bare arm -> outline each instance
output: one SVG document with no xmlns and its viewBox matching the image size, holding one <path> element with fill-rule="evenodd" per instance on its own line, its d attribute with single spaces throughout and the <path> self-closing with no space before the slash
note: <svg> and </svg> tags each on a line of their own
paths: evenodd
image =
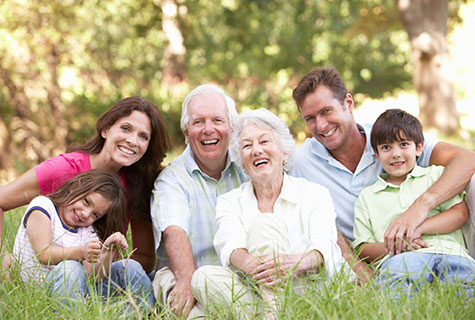
<svg viewBox="0 0 475 320">
<path fill-rule="evenodd" d="M 370 263 L 378 260 L 384 257 L 387 253 L 383 242 L 379 242 L 381 243 L 363 243 L 359 245 L 357 249 L 361 249 L 360 257 L 366 261 Z"/>
<path fill-rule="evenodd" d="M 374 272 L 365 262 L 360 260 L 357 256 L 355 256 L 348 243 L 345 237 L 338 231 L 338 236 L 337 243 L 341 251 L 343 256 L 350 266 L 353 266 L 353 270 L 356 274 L 358 278 L 358 283 L 363 283 L 369 280 L 373 276 Z"/>
<path fill-rule="evenodd" d="M 80 261 L 87 259 L 92 259 L 100 254 L 101 245 L 99 241 L 95 242 L 92 241 L 84 246 L 69 247 L 69 248 L 55 246 L 51 245 L 53 241 L 51 231 L 50 220 L 44 213 L 38 210 L 34 210 L 30 213 L 26 224 L 26 228 L 29 239 L 40 263 L 45 264 L 57 264 L 66 259 Z"/>
<path fill-rule="evenodd" d="M 135 250 L 132 254 L 131 259 L 135 260 L 141 264 L 145 271 L 147 273 L 151 272 L 155 266 L 156 258 L 154 245 L 153 228 L 151 221 L 131 221 L 130 226 L 131 224 L 132 245 Z"/>
<path fill-rule="evenodd" d="M 0 240 L 3 232 L 3 220 L 4 218 L 3 211 L 7 211 L 27 204 L 35 197 L 40 194 L 40 189 L 35 174 L 34 169 L 30 169 L 20 177 L 12 182 L 0 187 Z"/>
<path fill-rule="evenodd" d="M 449 209 L 439 213 L 427 219 L 416 229 L 416 233 L 425 234 L 444 234 L 452 232 L 460 228 L 464 225 L 468 218 L 468 209 L 464 200 Z"/>
<path fill-rule="evenodd" d="M 177 315 L 186 318 L 196 302 L 195 301 L 192 291 L 191 284 L 192 276 L 196 269 L 195 263 L 190 242 L 185 232 L 181 227 L 175 226 L 170 226 L 163 231 L 163 238 L 165 251 L 170 261 L 170 267 L 175 276 L 177 281 L 175 286 L 170 294 L 171 306 Z"/>
<path fill-rule="evenodd" d="M 438 180 L 427 191 L 417 198 L 415 202 L 402 214 L 392 222 L 386 231 L 385 236 L 385 246 L 389 252 L 394 253 L 401 252 L 404 244 L 404 239 L 412 242 L 415 230 L 427 217 L 431 209 L 450 199 L 463 190 L 466 186 L 475 171 L 475 153 L 460 147 L 444 142 L 438 142 L 432 152 L 430 160 L 430 165 L 440 165 L 446 167 L 445 171 Z"/>
</svg>

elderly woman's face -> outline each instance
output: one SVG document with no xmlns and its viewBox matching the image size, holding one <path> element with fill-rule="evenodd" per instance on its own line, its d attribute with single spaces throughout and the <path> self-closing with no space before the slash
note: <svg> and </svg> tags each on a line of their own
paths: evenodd
<svg viewBox="0 0 475 320">
<path fill-rule="evenodd" d="M 243 166 L 246 169 L 253 180 L 262 179 L 272 179 L 283 173 L 283 162 L 289 157 L 282 151 L 280 143 L 276 138 L 272 130 L 260 127 L 256 125 L 247 125 L 241 133 L 240 139 L 241 155 Z"/>
</svg>

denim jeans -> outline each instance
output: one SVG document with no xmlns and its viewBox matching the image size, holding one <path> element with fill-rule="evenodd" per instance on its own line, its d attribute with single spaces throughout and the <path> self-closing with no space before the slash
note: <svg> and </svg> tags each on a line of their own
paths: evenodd
<svg viewBox="0 0 475 320">
<path fill-rule="evenodd" d="M 391 295 L 397 298 L 400 292 L 406 293 L 411 285 L 416 293 L 425 281 L 431 283 L 436 278 L 448 283 L 459 282 L 464 289 L 464 294 L 468 297 L 473 297 L 475 273 L 475 262 L 464 257 L 453 255 L 413 252 L 405 252 L 391 257 L 384 261 L 380 268 L 380 273 L 376 280 L 376 283 L 390 290 Z"/>
<path fill-rule="evenodd" d="M 110 269 L 109 276 L 96 284 L 96 291 L 105 298 L 114 296 L 124 291 L 133 296 L 140 307 L 145 310 L 151 311 L 155 304 L 155 300 L 150 279 L 143 269 L 140 263 L 130 259 L 113 262 Z M 58 264 L 47 276 L 46 283 L 51 289 L 54 296 L 62 298 L 61 302 L 66 303 L 68 298 L 78 299 L 88 294 L 89 290 L 87 283 L 87 276 L 83 266 L 80 262 L 72 260 L 65 260 Z"/>
</svg>

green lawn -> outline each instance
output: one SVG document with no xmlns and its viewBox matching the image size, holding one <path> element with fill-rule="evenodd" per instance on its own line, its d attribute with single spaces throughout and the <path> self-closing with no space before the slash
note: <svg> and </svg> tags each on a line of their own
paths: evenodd
<svg viewBox="0 0 475 320">
<path fill-rule="evenodd" d="M 405 296 L 394 302 L 372 283 L 358 286 L 343 279 L 337 279 L 333 282 L 324 286 L 318 281 L 309 284 L 304 295 L 297 295 L 289 286 L 283 293 L 279 295 L 277 304 L 279 308 L 277 319 L 475 319 L 475 303 L 455 293 L 460 286 L 453 286 L 449 287 L 439 283 L 424 286 L 419 293 L 410 298 Z M 127 313 L 123 311 L 128 301 L 127 297 L 113 299 L 103 302 L 94 294 L 70 306 L 59 305 L 49 294 L 45 287 L 32 285 L 23 283 L 19 275 L 14 273 L 10 280 L 6 280 L 4 274 L 0 274 L 0 319 L 100 319 L 147 318 L 147 315 L 135 312 Z M 11 251 L 18 226 L 24 209 L 18 210 L 5 213 L 5 226 L 4 230 L 7 247 Z M 215 305 L 209 308 L 209 318 L 216 319 L 240 319 L 248 317 L 261 320 L 262 315 L 250 315 L 243 311 L 234 311 L 226 306 Z M 169 309 L 163 308 L 148 317 L 148 319 L 171 319 L 175 318 Z"/>
</svg>

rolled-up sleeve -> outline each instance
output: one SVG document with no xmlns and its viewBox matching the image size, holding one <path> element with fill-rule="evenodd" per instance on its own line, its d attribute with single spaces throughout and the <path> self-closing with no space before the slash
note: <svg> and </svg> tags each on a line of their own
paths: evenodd
<svg viewBox="0 0 475 320">
<path fill-rule="evenodd" d="M 190 209 L 189 196 L 183 186 L 183 181 L 180 181 L 171 169 L 165 168 L 156 180 L 152 194 L 151 205 L 151 214 L 153 225 L 156 249 L 159 247 L 161 239 L 161 233 L 170 226 L 179 226 L 188 234 L 190 230 Z"/>
</svg>

